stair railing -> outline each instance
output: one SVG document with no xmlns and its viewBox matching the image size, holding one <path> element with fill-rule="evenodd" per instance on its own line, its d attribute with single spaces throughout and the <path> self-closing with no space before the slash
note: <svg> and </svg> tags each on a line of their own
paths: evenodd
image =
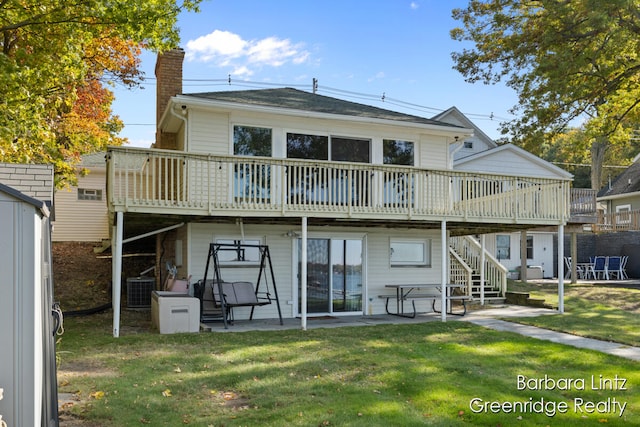
<svg viewBox="0 0 640 427">
<path fill-rule="evenodd" d="M 449 238 L 450 246 L 471 268 L 476 274 L 480 274 L 480 268 L 482 247 L 478 241 L 470 236 L 458 236 Z M 484 254 L 485 261 L 484 264 L 484 281 L 486 286 L 499 291 L 502 297 L 506 295 L 508 269 L 501 264 L 494 256 L 485 249 Z"/>
</svg>

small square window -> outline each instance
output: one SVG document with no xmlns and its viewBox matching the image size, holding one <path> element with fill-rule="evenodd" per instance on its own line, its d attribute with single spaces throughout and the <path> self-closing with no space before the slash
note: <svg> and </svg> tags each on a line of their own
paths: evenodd
<svg viewBox="0 0 640 427">
<path fill-rule="evenodd" d="M 101 201 L 102 199 L 102 190 L 100 189 L 90 189 L 78 188 L 77 193 L 77 198 L 78 200 L 82 200 Z"/>
<path fill-rule="evenodd" d="M 464 140 L 464 148 L 467 149 L 473 149 L 473 141 L 466 140 L 465 142 Z"/>
</svg>

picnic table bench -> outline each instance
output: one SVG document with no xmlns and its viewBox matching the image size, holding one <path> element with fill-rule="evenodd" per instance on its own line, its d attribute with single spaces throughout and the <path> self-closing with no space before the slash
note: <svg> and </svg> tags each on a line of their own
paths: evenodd
<svg viewBox="0 0 640 427">
<path fill-rule="evenodd" d="M 390 284 L 384 286 L 396 290 L 395 294 L 386 294 L 378 295 L 379 298 L 386 299 L 385 308 L 387 314 L 403 317 L 411 318 L 415 318 L 417 313 L 415 303 L 415 299 L 430 299 L 432 302 L 432 310 L 437 313 L 442 313 L 436 309 L 436 302 L 442 300 L 442 284 Z M 453 292 L 464 288 L 464 284 L 446 284 L 444 290 L 446 303 L 448 307 L 447 314 L 465 316 L 467 309 L 466 302 L 470 300 L 470 296 L 462 294 L 456 294 Z M 453 312 L 452 301 L 461 301 L 463 309 L 462 313 Z M 410 300 L 412 304 L 413 312 L 409 314 L 405 312 L 404 306 L 404 302 Z M 396 313 L 389 310 L 389 300 L 396 299 Z"/>
</svg>

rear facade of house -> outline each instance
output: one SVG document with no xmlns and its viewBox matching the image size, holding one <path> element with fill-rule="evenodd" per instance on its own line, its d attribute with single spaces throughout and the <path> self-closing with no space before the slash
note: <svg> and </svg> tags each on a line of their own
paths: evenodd
<svg viewBox="0 0 640 427">
<path fill-rule="evenodd" d="M 289 88 L 188 94 L 181 94 L 181 50 L 162 54 L 155 69 L 158 80 L 158 135 L 153 149 L 111 148 L 107 155 L 107 202 L 116 227 L 122 229 L 122 240 L 157 232 L 157 264 L 161 273 L 166 262 L 178 266 L 178 277 L 192 276 L 192 281 L 203 278 L 210 243 L 238 243 L 268 245 L 274 269 L 278 295 L 284 318 L 300 316 L 302 263 L 307 271 L 307 313 L 321 315 L 384 314 L 384 300 L 379 298 L 387 284 L 464 282 L 466 294 L 477 295 L 477 276 L 481 270 L 486 295 L 504 296 L 507 272 L 494 258 L 478 256 L 481 250 L 464 236 L 552 226 L 561 230 L 569 216 L 570 178 L 545 178 L 509 173 L 486 173 L 452 170 L 455 146 L 473 133 L 469 128 L 368 106 Z M 258 274 L 258 251 L 249 248 L 220 256 L 221 276 L 224 281 L 255 281 Z M 256 308 L 254 317 L 271 318 L 279 316 L 275 304 Z M 306 252 L 300 247 L 303 233 L 307 238 Z M 235 309 L 236 319 L 249 314 Z"/>
</svg>

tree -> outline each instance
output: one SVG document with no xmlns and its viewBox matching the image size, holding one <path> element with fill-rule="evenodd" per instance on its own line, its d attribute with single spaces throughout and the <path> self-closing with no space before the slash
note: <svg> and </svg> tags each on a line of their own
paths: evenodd
<svg viewBox="0 0 640 427">
<path fill-rule="evenodd" d="M 2 81 L 0 88 L 0 161 L 36 163 L 53 163 L 62 180 L 73 176 L 73 165 L 82 154 L 97 151 L 109 144 L 118 144 L 123 141 L 116 136 L 123 124 L 116 117 L 112 117 L 110 108 L 113 96 L 107 85 L 112 84 L 135 85 L 141 83 L 136 60 L 142 46 L 154 51 L 161 51 L 178 45 L 177 15 L 184 10 L 196 10 L 201 0 L 185 0 L 179 5 L 176 0 L 0 0 L 0 74 Z"/>
<path fill-rule="evenodd" d="M 455 9 L 452 16 L 463 23 L 463 27 L 453 29 L 450 34 L 454 40 L 472 42 L 474 46 L 452 54 L 456 68 L 470 83 L 479 81 L 489 84 L 503 80 L 518 93 L 519 103 L 511 109 L 518 118 L 502 126 L 502 133 L 512 135 L 514 142 L 536 153 L 544 141 L 578 122 L 583 122 L 585 141 L 589 146 L 592 164 L 591 187 L 597 190 L 600 186 L 602 165 L 608 148 L 621 143 L 628 143 L 632 131 L 640 119 L 640 0 L 490 0 L 484 1 L 472 0 L 466 9 Z"/>
</svg>

